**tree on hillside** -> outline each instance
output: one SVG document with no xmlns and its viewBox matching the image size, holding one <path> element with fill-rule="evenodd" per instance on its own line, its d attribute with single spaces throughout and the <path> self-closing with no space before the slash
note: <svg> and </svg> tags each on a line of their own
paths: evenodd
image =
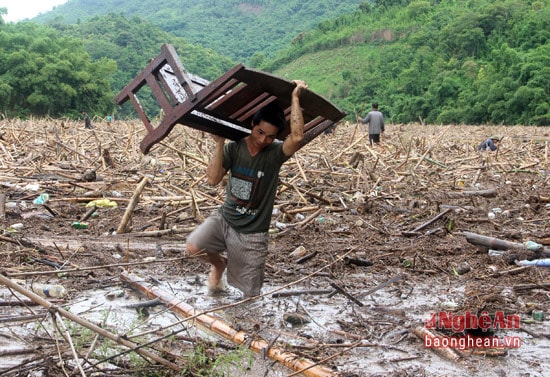
<svg viewBox="0 0 550 377">
<path fill-rule="evenodd" d="M 469 1 L 463 0 L 445 1 L 423 0 L 407 1 L 375 0 L 373 6 L 362 6 L 356 13 L 320 23 L 317 29 L 303 33 L 300 43 L 295 43 L 279 53 L 277 59 L 264 62 L 263 69 L 291 77 L 300 76 L 306 78 L 312 87 L 328 88 L 333 102 L 352 108 L 360 107 L 365 98 L 374 98 L 385 105 L 381 108 L 397 122 L 456 123 L 480 124 L 485 123 L 505 124 L 550 125 L 550 1 L 489 0 Z"/>
<path fill-rule="evenodd" d="M 31 23 L 19 23 L 12 25 L 4 25 L 0 33 L 0 43 L 2 50 L 0 57 L 0 109 L 3 114 L 9 116 L 47 115 L 55 117 L 66 116 L 75 116 L 85 109 L 91 113 L 105 114 L 111 112 L 114 106 L 112 102 L 112 92 L 110 88 L 110 80 L 117 67 L 114 61 L 103 59 L 93 63 L 79 40 L 68 38 L 60 38 L 55 30 Z"/>
<path fill-rule="evenodd" d="M 178 53 L 184 67 L 189 72 L 208 80 L 213 80 L 235 65 L 233 61 L 226 57 L 220 55 L 209 49 L 193 45 L 183 38 L 172 35 L 138 17 L 128 19 L 120 14 L 110 14 L 105 16 L 96 16 L 77 25 L 68 25 L 58 24 L 52 25 L 61 35 L 78 37 L 91 56 L 93 60 L 111 59 L 117 62 L 117 69 L 110 82 L 112 92 L 117 93 L 133 79 L 147 65 L 150 60 L 159 54 L 161 46 L 165 43 L 172 44 Z M 158 110 L 158 105 L 151 94 L 146 94 L 146 89 L 139 93 L 141 106 L 149 113 Z M 131 117 L 136 115 L 131 105 L 116 109 L 118 117 Z"/>
</svg>

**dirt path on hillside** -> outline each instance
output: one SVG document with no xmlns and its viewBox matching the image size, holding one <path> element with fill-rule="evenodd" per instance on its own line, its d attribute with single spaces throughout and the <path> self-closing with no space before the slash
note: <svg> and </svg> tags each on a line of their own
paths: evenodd
<svg viewBox="0 0 550 377">
<path fill-rule="evenodd" d="M 213 143 L 208 135 L 179 125 L 164 142 L 144 157 L 138 149 L 145 130 L 139 122 L 97 123 L 92 131 L 82 125 L 60 120 L 4 121 L 0 122 L 0 200 L 3 200 L 0 268 L 5 279 L 29 292 L 36 283 L 63 285 L 66 296 L 46 299 L 55 307 L 45 308 L 7 284 L 0 284 L 0 373 L 5 376 L 102 375 L 178 375 L 169 365 L 194 369 L 185 375 L 199 376 L 202 363 L 215 363 L 218 375 L 288 376 L 309 364 L 307 375 L 374 376 L 543 376 L 547 370 L 550 275 L 547 267 L 522 266 L 520 261 L 548 258 L 550 251 L 550 129 L 541 127 L 499 127 L 388 125 L 383 150 L 368 146 L 363 129 L 353 124 L 340 124 L 334 135 L 319 136 L 284 165 L 272 223 L 270 251 L 262 297 L 246 302 L 230 287 L 225 295 L 210 298 L 206 293 L 207 266 L 185 255 L 185 236 L 222 202 L 223 187 L 208 187 L 203 176 Z M 160 360 L 123 352 L 127 347 L 65 317 L 62 322 L 56 307 L 132 343 Z M 424 344 L 431 341 L 465 340 L 467 336 L 484 342 L 491 337 L 516 343 L 461 349 Z M 483 139 L 494 134 L 504 137 L 498 152 L 480 153 L 474 149 Z M 235 346 L 233 340 L 203 322 L 214 318 L 225 331 L 236 336 L 250 348 L 266 348 L 252 353 Z M 487 331 L 460 326 L 467 314 L 476 319 L 490 318 Z M 137 200 L 123 234 L 117 234 L 134 196 Z M 272 356 L 277 352 L 286 353 L 287 365 Z M 140 285 L 152 295 L 148 298 L 135 287 Z M 136 190 L 144 178 L 147 182 L 137 197 Z M 133 285 L 122 277 L 128 274 L 137 280 Z M 184 320 L 191 314 L 200 312 L 205 316 Z M 150 306 L 135 307 L 159 296 Z M 454 329 L 447 328 L 449 318 L 455 318 Z M 170 305 L 162 304 L 166 297 L 174 299 Z"/>
</svg>

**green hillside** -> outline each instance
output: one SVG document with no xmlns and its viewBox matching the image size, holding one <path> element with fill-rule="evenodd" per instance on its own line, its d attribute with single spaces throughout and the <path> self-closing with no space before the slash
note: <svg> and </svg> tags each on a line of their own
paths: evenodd
<svg viewBox="0 0 550 377">
<path fill-rule="evenodd" d="M 489 123 L 543 125 L 550 125 L 550 1 L 461 1 L 457 0 L 425 1 L 377 1 L 376 5 L 363 4 L 360 11 L 320 24 L 318 28 L 302 35 L 290 48 L 280 52 L 277 58 L 264 64 L 262 68 L 288 78 L 302 78 L 308 81 L 313 89 L 324 94 L 351 114 L 368 110 L 372 101 L 378 101 L 384 114 L 394 122 L 459 123 L 480 124 Z"/>
<path fill-rule="evenodd" d="M 297 34 L 315 27 L 320 22 L 356 10 L 362 0 L 237 0 L 158 0 L 152 1 L 130 0 L 70 0 L 65 4 L 57 7 L 52 11 L 36 17 L 34 20 L 41 23 L 55 22 L 78 23 L 93 17 L 112 13 L 121 14 L 128 18 L 137 16 L 175 36 L 183 37 L 192 43 L 206 47 L 237 61 L 246 62 L 255 54 L 271 56 L 277 51 L 286 47 Z"/>
<path fill-rule="evenodd" d="M 138 18 L 128 20 L 122 14 L 91 18 L 87 21 L 70 25 L 63 24 L 39 25 L 32 22 L 5 24 L 0 20 L 0 115 L 11 117 L 44 116 L 78 118 L 82 110 L 86 110 L 92 115 L 104 116 L 115 111 L 113 97 L 145 67 L 150 59 L 158 55 L 163 43 L 171 43 L 178 51 L 184 67 L 193 73 L 210 80 L 216 78 L 235 65 L 233 61 L 211 50 L 190 43 L 185 39 L 171 35 Z M 150 113 L 158 111 L 157 106 L 149 97 L 140 98 L 143 107 Z M 135 116 L 131 105 L 117 111 L 117 116 Z"/>
<path fill-rule="evenodd" d="M 40 17 L 49 20 L 43 27 L 32 23 L 7 25 L 0 21 L 0 111 L 4 114 L 75 114 L 83 102 L 100 107 L 105 112 L 105 99 L 117 92 L 142 69 L 150 58 L 158 54 L 162 42 L 174 44 L 186 68 L 191 72 L 208 79 L 216 78 L 239 60 L 216 49 L 205 48 L 207 41 L 222 44 L 224 49 L 236 43 L 232 50 L 252 54 L 247 64 L 289 79 L 305 79 L 313 90 L 323 95 L 347 111 L 351 120 L 368 110 L 372 101 L 377 101 L 386 117 L 396 123 L 418 122 L 442 124 L 499 124 L 550 125 L 550 0 L 525 1 L 515 0 L 377 0 L 361 3 L 352 11 L 316 22 L 309 20 L 321 16 L 312 9 L 323 9 L 318 1 L 286 2 L 276 11 L 268 12 L 274 1 L 221 2 L 214 0 L 189 3 L 183 0 L 186 15 L 193 14 L 207 30 L 203 31 L 201 44 L 178 36 L 187 24 L 168 32 L 145 19 L 162 19 L 164 25 L 172 25 L 173 18 L 153 16 L 153 12 L 174 12 L 173 2 L 159 0 L 152 5 L 131 1 L 71 0 L 65 5 Z M 239 34 L 228 32 L 227 25 L 213 25 L 207 16 L 223 10 L 217 24 L 240 22 Z M 84 71 L 68 83 L 62 70 L 75 65 Z M 275 43 L 258 52 L 253 45 L 262 37 Z M 254 21 L 266 20 L 250 29 L 243 15 L 256 14 Z M 83 91 L 82 78 L 98 81 L 90 84 L 96 91 Z M 300 23 L 293 17 L 280 17 L 283 10 L 302 15 Z M 72 45 L 77 56 L 69 58 L 64 45 Z M 123 15 L 141 13 L 145 8 L 149 13 L 143 18 Z M 60 104 L 49 106 L 49 96 L 57 96 Z M 89 59 L 90 64 L 78 65 L 73 59 Z M 66 93 L 74 102 L 70 102 L 57 93 Z M 65 23 L 69 17 L 77 17 L 74 24 Z M 110 92 L 97 92 L 107 84 Z M 89 56 L 79 56 L 81 46 Z M 313 16 L 299 13 L 308 8 Z M 93 13 L 111 12 L 100 17 Z M 54 71 L 55 81 L 48 81 Z M 316 25 L 308 30 L 305 24 Z M 56 11 L 64 16 L 53 16 Z"/>
<path fill-rule="evenodd" d="M 78 24 L 65 25 L 61 24 L 51 24 L 54 28 L 58 30 L 61 35 L 74 37 L 82 41 L 84 46 L 93 59 L 109 58 L 117 61 L 117 68 L 112 81 L 112 87 L 114 91 L 119 91 L 144 68 L 150 59 L 158 55 L 162 44 L 169 43 L 175 47 L 185 68 L 191 72 L 209 80 L 213 80 L 235 65 L 234 61 L 212 50 L 191 43 L 184 38 L 178 37 L 164 31 L 142 19 L 136 17 L 128 19 L 122 15 L 112 14 L 108 16 L 96 16 Z"/>
</svg>

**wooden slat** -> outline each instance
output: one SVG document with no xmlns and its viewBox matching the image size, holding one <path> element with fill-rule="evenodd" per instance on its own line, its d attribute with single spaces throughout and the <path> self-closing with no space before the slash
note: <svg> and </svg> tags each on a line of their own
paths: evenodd
<svg viewBox="0 0 550 377">
<path fill-rule="evenodd" d="M 172 107 L 172 105 L 168 100 L 168 99 L 165 94 L 155 76 L 151 75 L 146 78 L 147 85 L 152 89 L 153 93 L 157 93 L 161 95 L 155 95 L 157 101 L 163 110 L 165 112 L 169 111 Z"/>
</svg>

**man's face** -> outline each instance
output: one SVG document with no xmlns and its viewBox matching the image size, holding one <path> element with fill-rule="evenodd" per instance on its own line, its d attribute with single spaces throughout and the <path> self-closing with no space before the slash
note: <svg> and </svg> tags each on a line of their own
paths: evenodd
<svg viewBox="0 0 550 377">
<path fill-rule="evenodd" d="M 260 149 L 264 148 L 271 144 L 276 138 L 278 131 L 277 127 L 265 121 L 261 121 L 260 123 L 252 128 L 251 138 L 254 145 Z"/>
</svg>

